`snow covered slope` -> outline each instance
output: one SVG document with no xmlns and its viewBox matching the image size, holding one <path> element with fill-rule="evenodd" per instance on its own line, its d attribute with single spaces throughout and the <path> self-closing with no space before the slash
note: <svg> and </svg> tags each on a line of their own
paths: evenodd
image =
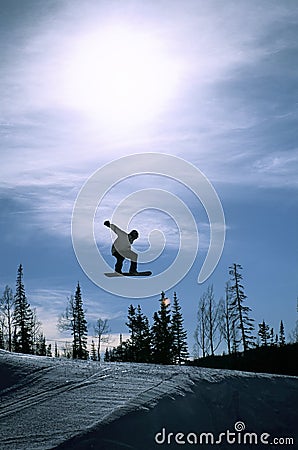
<svg viewBox="0 0 298 450">
<path fill-rule="evenodd" d="M 264 442 L 273 443 L 270 448 L 285 448 L 286 438 L 289 448 L 297 448 L 298 438 L 298 378 L 187 367 L 121 363 L 75 362 L 63 359 L 27 356 L 0 351 L 0 448 L 5 450 L 66 449 L 97 449 L 104 450 L 172 448 L 215 448 L 264 448 Z"/>
</svg>

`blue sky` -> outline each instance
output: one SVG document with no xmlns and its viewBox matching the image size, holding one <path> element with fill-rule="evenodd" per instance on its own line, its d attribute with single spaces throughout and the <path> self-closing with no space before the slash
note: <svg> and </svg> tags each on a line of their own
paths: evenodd
<svg viewBox="0 0 298 450">
<path fill-rule="evenodd" d="M 96 216 L 95 234 L 108 262 L 114 262 L 108 253 L 111 237 L 100 223 L 109 217 L 121 199 L 136 189 L 152 187 L 169 190 L 187 203 L 197 221 L 200 234 L 200 249 L 194 265 L 185 278 L 167 293 L 170 298 L 175 289 L 181 302 L 190 339 L 193 334 L 198 300 L 208 285 L 213 283 L 216 297 L 223 296 L 229 265 L 236 262 L 243 266 L 244 286 L 256 325 L 264 319 L 277 330 L 282 318 L 288 334 L 294 327 L 296 318 L 297 278 L 297 181 L 298 167 L 297 132 L 298 56 L 297 37 L 298 15 L 296 2 L 262 1 L 141 1 L 64 1 L 0 0 L 1 103 L 0 116 L 1 151 L 0 208 L 1 249 L 0 288 L 8 284 L 14 288 L 17 266 L 23 263 L 27 296 L 32 306 L 36 307 L 48 339 L 62 338 L 56 329 L 57 316 L 65 309 L 66 298 L 74 292 L 78 280 L 81 284 L 89 323 L 101 316 L 109 319 L 113 333 L 126 332 L 125 319 L 130 300 L 112 295 L 93 284 L 84 273 L 76 260 L 71 239 L 71 219 L 73 206 L 81 187 L 98 168 L 120 157 L 146 152 L 165 153 L 185 159 L 201 170 L 214 186 L 223 206 L 227 228 L 225 247 L 217 268 L 203 285 L 195 282 L 208 245 L 208 219 L 204 210 L 185 188 L 161 177 L 133 178 L 111 190 Z M 141 246 L 146 242 L 146 233 L 155 228 L 163 231 L 167 242 L 164 253 L 154 264 L 154 271 L 163 271 L 177 250 L 175 223 L 160 212 L 147 211 L 138 215 L 132 224 L 142 232 Z M 139 300 L 149 318 L 158 307 L 157 297 Z"/>
</svg>

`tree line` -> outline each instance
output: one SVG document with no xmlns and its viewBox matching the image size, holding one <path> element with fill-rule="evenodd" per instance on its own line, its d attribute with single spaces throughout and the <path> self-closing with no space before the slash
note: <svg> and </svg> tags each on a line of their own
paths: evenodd
<svg viewBox="0 0 298 450">
<path fill-rule="evenodd" d="M 0 299 L 0 348 L 13 352 L 43 356 L 57 357 L 64 356 L 68 358 L 79 359 L 86 359 L 90 356 L 87 347 L 88 329 L 80 286 L 78 282 L 74 297 L 72 295 L 68 300 L 65 312 L 58 318 L 58 329 L 62 331 L 70 331 L 72 336 L 72 343 L 65 342 L 62 354 L 59 349 L 56 340 L 53 352 L 51 344 L 46 345 L 46 338 L 42 330 L 41 323 L 38 319 L 36 309 L 31 307 L 25 292 L 23 267 L 20 263 L 17 272 L 15 295 L 10 287 L 6 285 L 2 296 Z M 95 360 L 100 360 L 101 344 L 107 340 L 107 334 L 110 330 L 106 319 L 99 318 L 94 325 L 94 337 L 97 341 L 97 348 L 95 351 L 95 344 L 92 340 L 91 351 L 91 357 Z"/>
<path fill-rule="evenodd" d="M 199 298 L 195 335 L 195 358 L 213 357 L 225 347 L 224 354 L 235 355 L 242 351 L 246 353 L 253 348 L 282 347 L 286 346 L 285 329 L 281 319 L 278 333 L 263 320 L 256 331 L 255 322 L 251 315 L 252 310 L 248 305 L 244 288 L 241 265 L 235 263 L 229 267 L 230 278 L 226 285 L 224 298 L 216 301 L 212 284 Z M 140 306 L 129 305 L 126 325 L 129 331 L 129 338 L 124 342 L 120 334 L 120 344 L 113 348 L 106 348 L 104 359 L 108 361 L 121 361 L 166 364 L 179 364 L 186 363 L 189 357 L 187 342 L 187 334 L 183 324 L 184 320 L 176 293 L 174 295 L 172 305 L 163 291 L 159 300 L 160 304 L 158 311 L 154 312 L 151 326 L 148 318 L 143 313 Z M 15 295 L 10 287 L 6 286 L 0 302 L 0 348 L 21 353 L 52 356 L 51 344 L 47 345 L 36 310 L 30 306 L 25 291 L 23 279 L 23 268 L 20 263 L 17 272 Z M 102 343 L 108 344 L 110 329 L 107 319 L 98 318 L 93 327 L 93 337 L 90 349 L 88 351 L 88 325 L 84 308 L 80 284 L 78 283 L 74 294 L 67 299 L 66 309 L 59 317 L 57 326 L 60 331 L 70 332 L 73 341 L 66 345 L 61 356 L 55 341 L 54 357 L 65 356 L 69 358 L 100 360 Z M 291 342 L 298 342 L 298 321 L 291 337 Z"/>
<path fill-rule="evenodd" d="M 46 345 L 46 340 L 41 327 L 41 323 L 37 317 L 36 310 L 30 306 L 25 291 L 23 279 L 23 268 L 20 263 L 17 272 L 15 295 L 11 289 L 7 284 L 4 290 L 2 298 L 0 300 L 0 349 L 6 349 L 10 351 L 28 354 L 33 354 L 41 356 L 52 356 L 51 344 Z"/>
<path fill-rule="evenodd" d="M 172 307 L 170 307 L 170 301 L 166 297 L 164 292 L 161 292 L 160 306 L 158 311 L 154 312 L 152 325 L 150 326 L 148 317 L 143 314 L 140 305 L 136 307 L 129 305 L 127 320 L 126 324 L 130 332 L 130 338 L 123 342 L 121 338 L 120 345 L 111 349 L 106 349 L 105 356 L 105 361 L 116 361 L 137 362 L 163 364 L 181 364 L 186 362 L 189 356 L 187 342 L 187 333 L 183 325 L 184 320 L 181 311 L 181 307 L 176 293 L 174 293 Z"/>
<path fill-rule="evenodd" d="M 281 319 L 280 323 L 278 333 L 263 320 L 258 326 L 256 331 L 255 321 L 251 316 L 252 309 L 247 305 L 247 297 L 244 290 L 242 272 L 242 266 L 235 263 L 229 267 L 230 280 L 226 283 L 225 296 L 216 302 L 212 285 L 207 288 L 200 298 L 198 306 L 197 321 L 197 325 L 194 336 L 195 340 L 195 353 L 197 358 L 202 357 L 215 356 L 217 348 L 221 348 L 225 345 L 224 353 L 229 355 L 238 353 L 241 351 L 246 352 L 257 347 L 270 347 L 284 346 L 286 343 L 284 323 Z M 298 342 L 298 322 L 296 328 L 291 337 L 292 342 Z"/>
<path fill-rule="evenodd" d="M 153 323 L 150 327 L 148 318 L 142 313 L 140 305 L 136 307 L 130 305 L 128 312 L 127 325 L 130 332 L 130 338 L 126 341 L 121 341 L 118 347 L 106 350 L 105 361 L 152 362 L 162 364 L 180 364 L 186 361 L 188 357 L 187 340 L 187 334 L 183 326 L 183 319 L 179 302 L 176 293 L 174 293 L 172 310 L 169 302 L 162 291 L 160 301 L 160 309 L 153 314 Z M 15 295 L 10 287 L 6 285 L 0 304 L 0 348 L 15 352 L 45 356 L 52 356 L 51 344 L 46 345 L 46 339 L 41 328 L 41 323 L 37 317 L 36 310 L 31 308 L 26 295 L 23 279 L 23 267 L 20 263 L 17 271 L 16 288 Z M 54 357 L 65 356 L 69 358 L 86 360 L 90 357 L 93 361 L 101 359 L 101 349 L 102 343 L 107 343 L 110 330 L 107 319 L 98 318 L 93 328 L 94 332 L 90 352 L 88 348 L 88 325 L 84 308 L 80 284 L 78 283 L 74 294 L 68 298 L 65 311 L 59 316 L 57 326 L 60 331 L 70 332 L 73 341 L 65 347 L 61 356 L 55 341 Z"/>
</svg>

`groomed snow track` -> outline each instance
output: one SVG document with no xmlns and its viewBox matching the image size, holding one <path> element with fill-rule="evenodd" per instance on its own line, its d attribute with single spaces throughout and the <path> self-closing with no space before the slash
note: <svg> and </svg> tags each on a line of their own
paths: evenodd
<svg viewBox="0 0 298 450">
<path fill-rule="evenodd" d="M 239 421 L 245 423 L 246 429 L 256 433 L 267 432 L 272 437 L 293 437 L 297 446 L 298 400 L 298 378 L 188 367 L 162 366 L 143 364 L 87 362 L 53 358 L 28 356 L 0 351 L 0 448 L 7 450 L 85 449 L 116 450 L 120 449 L 151 450 L 157 448 L 209 448 L 217 446 L 176 444 L 171 436 L 170 443 L 157 444 L 154 436 L 164 428 L 167 433 L 211 432 L 216 435 L 228 429 L 234 431 L 234 424 Z M 237 445 L 223 445 L 219 448 L 244 447 Z M 257 448 L 260 446 L 246 444 L 244 448 Z M 269 449 L 286 447 L 271 444 Z"/>
</svg>

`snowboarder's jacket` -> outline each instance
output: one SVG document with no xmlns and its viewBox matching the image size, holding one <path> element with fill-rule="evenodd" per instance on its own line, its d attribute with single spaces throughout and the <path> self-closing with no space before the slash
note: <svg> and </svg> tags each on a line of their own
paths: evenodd
<svg viewBox="0 0 298 450">
<path fill-rule="evenodd" d="M 128 233 L 127 233 L 114 224 L 110 224 L 110 228 L 117 234 L 117 238 L 114 242 L 112 246 L 112 254 L 117 253 L 115 252 L 122 254 L 120 255 L 124 255 L 131 250 L 131 242 L 130 242 Z"/>
</svg>

